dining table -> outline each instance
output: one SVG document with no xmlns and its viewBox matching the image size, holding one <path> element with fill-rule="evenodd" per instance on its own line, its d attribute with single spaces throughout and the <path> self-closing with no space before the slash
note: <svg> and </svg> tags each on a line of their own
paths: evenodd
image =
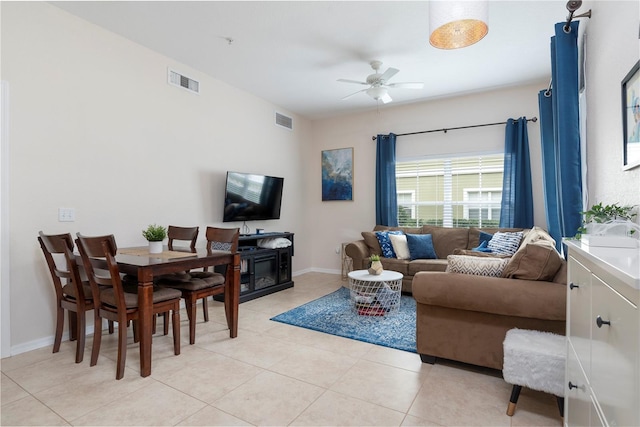
<svg viewBox="0 0 640 427">
<path fill-rule="evenodd" d="M 228 251 L 197 248 L 193 251 L 168 250 L 165 246 L 162 253 L 149 253 L 149 247 L 131 247 L 129 248 L 119 248 L 116 255 L 116 259 L 120 272 L 131 275 L 136 275 L 138 279 L 138 302 L 139 316 L 138 320 L 140 355 L 140 375 L 147 378 L 151 373 L 153 321 L 154 322 L 152 306 L 154 277 L 161 275 L 220 265 L 226 265 L 226 274 L 224 297 L 225 312 L 231 338 L 237 337 L 238 327 L 238 315 L 240 288 L 240 254 Z"/>
</svg>

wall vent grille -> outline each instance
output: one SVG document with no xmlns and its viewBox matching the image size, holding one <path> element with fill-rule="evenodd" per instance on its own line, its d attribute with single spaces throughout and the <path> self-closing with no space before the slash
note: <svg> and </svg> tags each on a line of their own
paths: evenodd
<svg viewBox="0 0 640 427">
<path fill-rule="evenodd" d="M 293 119 L 280 113 L 276 112 L 275 115 L 275 124 L 278 126 L 291 130 L 293 129 Z"/>
<path fill-rule="evenodd" d="M 177 86 L 197 94 L 199 94 L 199 82 L 194 80 L 179 73 L 171 69 L 168 69 L 168 83 L 172 85 Z"/>
</svg>

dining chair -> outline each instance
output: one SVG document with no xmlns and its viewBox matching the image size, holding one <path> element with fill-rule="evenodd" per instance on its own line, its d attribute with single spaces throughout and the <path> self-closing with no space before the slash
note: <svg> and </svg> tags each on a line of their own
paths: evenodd
<svg viewBox="0 0 640 427">
<path fill-rule="evenodd" d="M 168 250 L 180 250 L 180 246 L 174 246 L 175 241 L 189 241 L 189 248 L 191 252 L 196 252 L 196 243 L 199 232 L 199 227 L 183 227 L 168 225 Z M 196 271 L 192 270 L 187 272 L 192 277 L 203 279 L 213 277 L 216 273 L 205 271 Z M 208 304 L 208 298 L 204 297 L 202 300 L 203 314 L 205 323 L 209 321 Z"/>
<path fill-rule="evenodd" d="M 73 252 L 74 244 L 71 234 L 46 235 L 40 230 L 38 239 L 46 260 L 53 283 L 56 295 L 56 326 L 53 353 L 57 353 L 60 349 L 64 325 L 64 309 L 68 311 L 69 331 L 69 341 L 77 341 L 75 363 L 81 363 L 83 359 L 86 336 L 86 312 L 94 309 L 93 299 L 90 284 L 82 280 L 77 262 Z"/>
<path fill-rule="evenodd" d="M 226 277 L 223 273 L 209 272 L 206 268 L 203 272 L 191 271 L 183 277 L 177 276 L 162 278 L 157 282 L 158 286 L 180 290 L 184 299 L 189 322 L 189 334 L 190 344 L 195 344 L 196 314 L 196 304 L 199 299 L 206 299 L 211 296 L 222 294 L 224 293 Z M 207 246 L 207 250 L 227 250 L 233 253 L 237 252 L 239 235 L 239 228 L 229 229 L 225 228 L 207 227 L 206 232 Z M 205 321 L 208 321 L 208 312 L 205 316 Z M 231 268 L 228 264 L 227 268 Z"/>
<path fill-rule="evenodd" d="M 83 264 L 88 276 L 94 300 L 94 334 L 90 366 L 96 366 L 100 350 L 102 333 L 102 319 L 112 320 L 118 323 L 118 347 L 116 379 L 121 379 L 124 375 L 127 345 L 127 324 L 132 321 L 135 325 L 139 315 L 138 305 L 137 286 L 123 285 L 118 265 L 116 259 L 117 248 L 114 236 L 109 235 L 90 237 L 79 234 L 76 242 L 82 258 Z M 172 314 L 174 354 L 180 355 L 180 318 L 179 313 L 181 293 L 173 289 L 153 287 L 153 314 L 168 312 Z M 97 268 L 93 263 L 102 263 Z"/>
</svg>

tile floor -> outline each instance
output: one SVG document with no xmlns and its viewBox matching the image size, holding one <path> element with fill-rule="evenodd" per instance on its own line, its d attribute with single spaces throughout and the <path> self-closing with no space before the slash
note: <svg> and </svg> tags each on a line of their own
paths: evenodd
<svg viewBox="0 0 640 427">
<path fill-rule="evenodd" d="M 523 390 L 515 416 L 505 415 L 511 387 L 502 380 L 499 372 L 443 361 L 434 365 L 422 364 L 418 355 L 269 321 L 270 317 L 331 292 L 344 284 L 336 274 L 307 273 L 294 278 L 296 287 L 240 305 L 240 332 L 236 339 L 229 339 L 222 303 L 210 302 L 211 322 L 197 324 L 197 344 L 189 346 L 186 314 L 182 313 L 182 355 L 173 356 L 171 336 L 154 335 L 152 376 L 145 378 L 139 377 L 137 348 L 130 335 L 125 378 L 115 381 L 116 335 L 104 335 L 100 359 L 95 367 L 89 367 L 91 340 L 89 336 L 82 364 L 74 364 L 75 343 L 64 342 L 61 351 L 53 355 L 48 347 L 1 360 L 1 425 L 128 425 L 143 426 L 267 425 L 466 426 L 562 426 L 554 397 L 541 393 Z"/>
</svg>

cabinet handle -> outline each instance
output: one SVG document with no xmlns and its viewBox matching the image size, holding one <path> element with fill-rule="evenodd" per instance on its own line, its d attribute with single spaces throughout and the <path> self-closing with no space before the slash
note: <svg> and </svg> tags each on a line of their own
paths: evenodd
<svg viewBox="0 0 640 427">
<path fill-rule="evenodd" d="M 570 381 L 568 382 L 568 386 L 570 390 L 574 388 L 578 388 L 578 386 L 574 384 Z"/>
<path fill-rule="evenodd" d="M 600 315 L 599 314 L 596 318 L 596 323 L 598 327 L 599 328 L 600 328 L 604 325 L 611 325 L 611 323 L 610 321 L 606 321 L 602 319 Z"/>
<path fill-rule="evenodd" d="M 574 283 L 570 283 L 569 285 L 570 289 L 579 288 L 579 285 L 575 285 Z"/>
</svg>

